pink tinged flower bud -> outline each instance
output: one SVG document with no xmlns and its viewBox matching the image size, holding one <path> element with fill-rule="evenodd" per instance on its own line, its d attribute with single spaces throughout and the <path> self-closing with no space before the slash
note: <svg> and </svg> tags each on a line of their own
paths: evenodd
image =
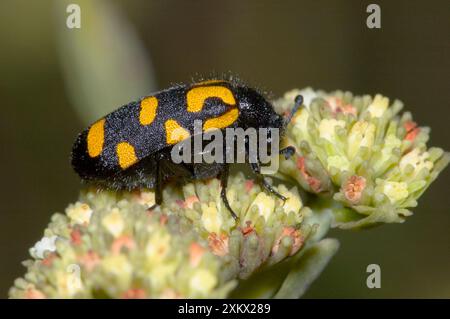
<svg viewBox="0 0 450 319">
<path fill-rule="evenodd" d="M 164 225 L 166 224 L 168 220 L 168 216 L 164 214 L 165 215 L 161 215 L 160 218 L 160 225 Z"/>
<path fill-rule="evenodd" d="M 25 298 L 28 299 L 46 299 L 46 296 L 42 292 L 38 290 L 33 288 L 30 288 L 26 290 L 25 294 Z"/>
<path fill-rule="evenodd" d="M 352 114 L 356 116 L 357 112 L 356 108 L 353 105 L 349 104 L 345 104 L 343 100 L 341 98 L 335 97 L 330 97 L 326 100 L 328 104 L 328 105 L 332 111 L 335 116 L 338 113 L 348 114 Z"/>
<path fill-rule="evenodd" d="M 241 229 L 241 231 L 244 236 L 244 237 L 248 236 L 253 232 L 255 231 L 254 227 L 251 225 L 251 221 L 246 221 L 246 226 Z"/>
<path fill-rule="evenodd" d="M 101 260 L 100 256 L 96 253 L 92 251 L 89 251 L 89 252 L 82 256 L 78 258 L 79 263 L 84 267 L 84 269 L 88 271 L 89 272 L 93 270 L 99 263 L 100 265 Z"/>
<path fill-rule="evenodd" d="M 194 195 L 187 197 L 184 201 L 182 200 L 176 200 L 177 205 L 181 208 L 188 208 L 192 209 L 195 203 L 200 201 L 199 200 L 198 197 Z"/>
<path fill-rule="evenodd" d="M 147 298 L 145 290 L 133 288 L 134 289 L 130 289 L 124 292 L 122 296 L 123 299 L 143 299 Z"/>
<path fill-rule="evenodd" d="M 195 203 L 199 202 L 199 200 L 197 196 L 193 195 L 191 196 L 189 196 L 185 201 L 187 209 L 188 208 L 192 209 Z"/>
<path fill-rule="evenodd" d="M 221 257 L 227 255 L 229 252 L 229 237 L 225 234 L 221 234 L 219 237 L 216 233 L 210 233 L 208 237 L 209 247 L 214 255 L 221 256 Z"/>
<path fill-rule="evenodd" d="M 160 294 L 161 299 L 181 299 L 182 297 L 182 295 L 181 294 L 177 292 L 172 289 L 166 289 Z"/>
<path fill-rule="evenodd" d="M 289 257 L 295 254 L 302 246 L 304 241 L 304 239 L 299 230 L 294 228 L 294 227 L 289 226 L 283 228 L 282 232 L 275 242 L 275 243 L 272 249 L 272 255 L 275 255 L 278 250 L 281 243 L 284 237 L 291 237 L 293 241 L 293 244 L 289 253 Z"/>
<path fill-rule="evenodd" d="M 42 265 L 49 267 L 52 266 L 53 262 L 56 257 L 56 254 L 55 253 L 51 253 L 47 255 L 42 261 Z"/>
<path fill-rule="evenodd" d="M 130 236 L 124 235 L 114 240 L 111 246 L 111 250 L 114 255 L 120 254 L 122 248 L 127 248 L 125 249 L 131 250 L 135 249 L 136 245 L 134 241 Z"/>
<path fill-rule="evenodd" d="M 312 176 L 307 172 L 305 162 L 305 158 L 301 156 L 299 156 L 297 160 L 297 167 L 306 181 L 313 191 L 317 193 L 320 192 L 321 188 L 321 184 L 320 180 Z"/>
<path fill-rule="evenodd" d="M 193 267 L 197 267 L 199 264 L 205 252 L 205 248 L 204 248 L 199 244 L 195 242 L 194 242 L 190 245 L 189 250 L 189 257 L 190 265 Z"/>
<path fill-rule="evenodd" d="M 80 245 L 82 243 L 81 234 L 80 230 L 76 229 L 73 229 L 70 234 L 71 239 L 71 243 L 76 246 Z"/>
<path fill-rule="evenodd" d="M 343 188 L 344 194 L 347 200 L 353 204 L 357 204 L 360 200 L 363 192 L 366 186 L 366 180 L 363 176 L 353 175 L 347 180 L 343 186 Z"/>
<path fill-rule="evenodd" d="M 254 185 L 254 184 L 253 180 L 247 180 L 245 183 L 245 189 L 248 194 L 252 189 Z"/>
<path fill-rule="evenodd" d="M 175 201 L 177 205 L 181 208 L 186 208 L 185 201 L 181 200 L 182 199 L 178 199 Z"/>
<path fill-rule="evenodd" d="M 403 124 L 403 125 L 406 131 L 406 134 L 404 139 L 409 141 L 413 141 L 420 132 L 420 129 L 416 123 L 412 121 L 408 121 Z"/>
</svg>

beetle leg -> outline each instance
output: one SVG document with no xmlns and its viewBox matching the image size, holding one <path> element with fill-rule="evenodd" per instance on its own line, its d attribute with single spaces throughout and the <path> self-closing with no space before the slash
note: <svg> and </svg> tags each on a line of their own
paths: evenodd
<svg viewBox="0 0 450 319">
<path fill-rule="evenodd" d="M 156 171 L 156 175 L 155 192 L 155 199 L 156 205 L 161 205 L 162 201 L 162 194 L 161 175 L 161 167 L 160 160 L 157 161 Z"/>
<path fill-rule="evenodd" d="M 229 165 L 224 163 L 224 167 L 220 175 L 221 187 L 221 198 L 224 203 L 226 207 L 230 212 L 233 218 L 236 220 L 238 219 L 238 216 L 235 214 L 230 205 L 227 198 L 226 193 L 228 181 L 229 169 Z"/>
<path fill-rule="evenodd" d="M 286 128 L 295 114 L 301 106 L 303 103 L 303 96 L 301 95 L 296 95 L 294 102 L 295 100 L 294 106 L 290 113 L 287 116 L 284 121 L 284 128 Z"/>
<path fill-rule="evenodd" d="M 287 147 L 280 150 L 280 155 L 284 155 L 285 159 L 288 159 L 294 155 L 296 151 L 294 147 L 292 146 L 287 146 Z"/>
<path fill-rule="evenodd" d="M 286 201 L 287 198 L 274 189 L 272 185 L 270 185 L 261 173 L 260 171 L 260 167 L 258 163 L 250 163 L 251 167 L 253 171 L 256 176 L 257 181 L 265 190 L 281 199 L 281 200 Z"/>
<path fill-rule="evenodd" d="M 156 161 L 156 174 L 154 190 L 155 194 L 155 204 L 148 208 L 148 210 L 152 210 L 158 206 L 161 205 L 162 201 L 162 193 L 161 176 L 160 159 Z"/>
</svg>

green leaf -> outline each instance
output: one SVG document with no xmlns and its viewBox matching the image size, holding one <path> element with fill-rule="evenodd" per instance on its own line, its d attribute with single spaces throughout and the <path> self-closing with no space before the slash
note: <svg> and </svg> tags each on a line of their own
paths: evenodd
<svg viewBox="0 0 450 319">
<path fill-rule="evenodd" d="M 300 298 L 306 291 L 311 284 L 321 273 L 333 256 L 337 251 L 339 247 L 339 242 L 335 239 L 327 238 L 308 247 L 294 264 L 292 269 L 287 276 L 274 298 L 287 298 L 291 299 Z"/>
<path fill-rule="evenodd" d="M 58 44 L 65 82 L 70 98 L 78 114 L 86 125 L 112 111 L 120 106 L 149 94 L 155 90 L 152 67 L 148 55 L 145 50 L 135 31 L 124 16 L 111 2 L 100 0 L 94 1 L 80 0 L 76 2 L 80 6 L 81 28 L 77 29 L 71 29 L 66 26 L 66 19 L 72 14 L 65 11 L 70 1 L 58 1 L 55 8 L 58 23 L 59 39 Z"/>
<path fill-rule="evenodd" d="M 236 288 L 231 293 L 227 298 L 238 299 L 257 299 L 272 298 L 279 289 L 290 269 L 290 260 L 286 260 L 265 268 L 256 272 L 249 278 L 245 280 L 241 280 Z"/>
</svg>

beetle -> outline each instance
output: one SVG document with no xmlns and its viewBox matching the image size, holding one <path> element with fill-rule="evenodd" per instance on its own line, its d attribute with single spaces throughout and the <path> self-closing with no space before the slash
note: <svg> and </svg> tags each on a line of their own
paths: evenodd
<svg viewBox="0 0 450 319">
<path fill-rule="evenodd" d="M 98 186 L 116 190 L 125 189 L 130 190 L 143 187 L 155 189 L 155 206 L 162 204 L 162 188 L 170 178 L 186 180 L 199 180 L 220 177 L 221 185 L 221 198 L 233 217 L 238 218 L 230 206 L 226 196 L 229 167 L 229 163 L 174 163 L 170 152 L 177 143 L 193 137 L 194 121 L 201 119 L 204 131 L 213 129 L 225 131 L 226 128 L 276 128 L 283 131 L 303 100 L 301 96 L 297 96 L 294 107 L 290 114 L 285 118 L 275 112 L 270 102 L 258 91 L 243 84 L 232 81 L 214 79 L 186 85 L 178 85 L 131 102 L 121 107 L 92 124 L 77 137 L 72 150 L 71 164 L 83 181 L 94 183 Z M 250 167 L 265 190 L 284 200 L 284 196 L 278 193 L 264 178 L 260 170 L 260 163 L 250 163 Z M 292 146 L 279 151 L 287 157 L 296 152 Z"/>
</svg>

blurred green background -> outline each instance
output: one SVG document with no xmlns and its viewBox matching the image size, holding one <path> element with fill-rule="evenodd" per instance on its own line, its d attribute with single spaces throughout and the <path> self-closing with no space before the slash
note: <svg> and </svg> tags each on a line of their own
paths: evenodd
<svg viewBox="0 0 450 319">
<path fill-rule="evenodd" d="M 175 82 L 188 82 L 193 77 L 231 71 L 252 85 L 268 90 L 275 97 L 292 88 L 310 86 L 327 90 L 344 89 L 357 93 L 380 93 L 402 100 L 418 122 L 432 128 L 430 144 L 450 150 L 449 118 L 450 38 L 450 3 L 446 1 L 269 1 L 262 0 L 212 1 L 162 0 L 140 1 L 49 1 L 1 0 L 0 5 L 0 133 L 2 180 L 0 187 L 0 297 L 6 297 L 13 280 L 26 271 L 20 262 L 28 257 L 28 249 L 39 239 L 53 212 L 60 211 L 77 198 L 80 183 L 69 163 L 70 150 L 77 133 L 96 117 L 125 103 Z M 371 230 L 358 232 L 333 230 L 330 235 L 341 240 L 341 249 L 305 297 L 377 298 L 382 297 L 450 297 L 450 221 L 449 170 L 448 168 L 422 197 L 414 215 L 403 225 L 387 225 Z M 81 29 L 68 30 L 65 23 L 67 3 L 78 3 L 81 7 Z M 366 266 L 372 263 L 380 264 L 382 273 L 382 288 L 370 290 L 366 286 Z M 381 5 L 381 30 L 366 28 L 366 6 L 372 2 Z"/>
</svg>

